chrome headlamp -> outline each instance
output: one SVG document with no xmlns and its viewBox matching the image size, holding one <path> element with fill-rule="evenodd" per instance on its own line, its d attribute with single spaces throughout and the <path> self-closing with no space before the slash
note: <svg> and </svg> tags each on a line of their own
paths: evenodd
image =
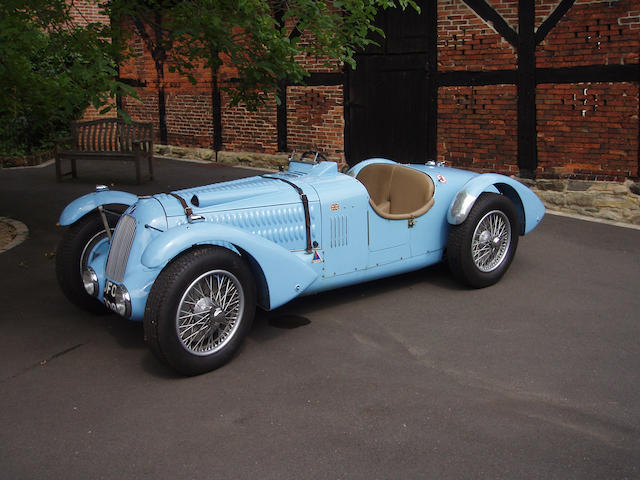
<svg viewBox="0 0 640 480">
<path fill-rule="evenodd" d="M 116 291 L 114 297 L 114 301 L 116 312 L 120 315 L 124 317 L 129 317 L 131 314 L 131 301 L 129 293 L 124 286 L 121 285 L 116 288 Z"/>
<path fill-rule="evenodd" d="M 90 295 L 96 297 L 98 294 L 98 279 L 97 275 L 94 270 L 90 267 L 86 267 L 82 274 L 82 280 L 85 291 Z"/>
</svg>

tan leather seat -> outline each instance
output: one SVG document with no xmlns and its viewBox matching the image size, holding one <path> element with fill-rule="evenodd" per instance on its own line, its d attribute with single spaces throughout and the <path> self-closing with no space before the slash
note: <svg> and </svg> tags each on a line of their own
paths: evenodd
<svg viewBox="0 0 640 480">
<path fill-rule="evenodd" d="M 356 177 L 366 188 L 370 197 L 370 203 L 375 212 L 383 218 L 392 219 L 405 219 L 419 217 L 428 211 L 434 203 L 434 183 L 427 174 L 411 168 L 400 165 L 386 164 L 372 164 L 363 168 Z"/>
</svg>

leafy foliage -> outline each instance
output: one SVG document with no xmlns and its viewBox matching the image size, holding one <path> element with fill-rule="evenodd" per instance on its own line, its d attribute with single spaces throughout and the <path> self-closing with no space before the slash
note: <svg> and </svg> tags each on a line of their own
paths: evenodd
<svg viewBox="0 0 640 480">
<path fill-rule="evenodd" d="M 134 30 L 142 36 L 155 61 L 160 83 L 165 64 L 172 70 L 181 72 L 195 82 L 194 69 L 204 67 L 212 70 L 216 84 L 221 67 L 232 73 L 233 80 L 220 85 L 228 91 L 233 104 L 243 103 L 252 110 L 265 102 L 265 94 L 277 93 L 282 82 L 302 82 L 307 73 L 297 60 L 305 55 L 317 55 L 331 65 L 348 64 L 355 67 L 354 54 L 369 43 L 372 32 L 382 33 L 373 22 L 378 9 L 400 6 L 418 8 L 413 0 L 87 0 L 101 3 L 102 12 L 111 18 L 111 23 L 74 24 L 71 12 L 74 0 L 3 0 L 0 4 L 0 100 L 0 156 L 34 151 L 49 146 L 90 103 L 105 112 L 114 106 L 116 94 L 135 96 L 135 90 L 118 81 L 117 64 L 131 54 L 127 49 L 127 41 Z"/>
<path fill-rule="evenodd" d="M 51 146 L 54 140 L 67 130 L 71 121 L 78 118 L 89 104 L 103 109 L 118 90 L 133 91 L 115 80 L 117 71 L 114 57 L 119 47 L 111 41 L 109 26 L 95 23 L 84 26 L 73 25 L 70 13 L 71 4 L 61 0 L 32 0 L 28 2 L 16 0 L 4 0 L 0 5 L 0 87 L 3 93 L 0 97 L 0 155 L 20 155 Z"/>
<path fill-rule="evenodd" d="M 378 9 L 395 7 L 419 9 L 414 0 L 159 0 L 113 0 L 111 4 L 112 18 L 129 19 L 144 23 L 155 33 L 154 48 L 165 54 L 172 70 L 182 72 L 195 82 L 192 72 L 199 67 L 211 68 L 215 75 L 223 67 L 235 72 L 233 80 L 221 86 L 231 95 L 232 104 L 243 103 L 251 109 L 265 102 L 265 93 L 277 93 L 280 81 L 301 82 L 307 74 L 302 65 L 295 60 L 308 55 L 314 55 L 324 59 L 328 65 L 348 64 L 355 68 L 354 54 L 371 42 L 371 33 L 384 34 L 373 22 Z"/>
</svg>

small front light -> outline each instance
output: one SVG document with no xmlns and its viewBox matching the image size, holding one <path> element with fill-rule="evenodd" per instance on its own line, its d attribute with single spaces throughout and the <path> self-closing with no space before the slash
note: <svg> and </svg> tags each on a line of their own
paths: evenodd
<svg viewBox="0 0 640 480">
<path fill-rule="evenodd" d="M 131 303 L 130 296 L 128 292 L 125 287 L 121 285 L 117 287 L 114 300 L 116 310 L 118 314 L 124 317 L 129 317 L 131 314 Z"/>
<path fill-rule="evenodd" d="M 85 290 L 89 295 L 93 296 L 97 296 L 98 290 L 98 278 L 96 273 L 91 267 L 87 267 L 83 272 L 82 277 L 83 285 Z"/>
</svg>

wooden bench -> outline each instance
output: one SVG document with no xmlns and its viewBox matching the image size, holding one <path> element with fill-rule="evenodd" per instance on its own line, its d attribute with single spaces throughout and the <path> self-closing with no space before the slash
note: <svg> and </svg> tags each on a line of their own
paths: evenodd
<svg viewBox="0 0 640 480">
<path fill-rule="evenodd" d="M 69 175 L 73 178 L 77 178 L 77 160 L 123 160 L 135 162 L 137 183 L 141 183 L 141 166 L 143 161 L 148 161 L 149 178 L 153 180 L 153 123 L 127 122 L 115 119 L 101 119 L 92 121 L 78 122 L 73 122 L 71 126 L 71 136 L 58 141 L 55 158 L 57 182 L 61 181 L 63 176 Z M 72 170 L 62 173 L 62 160 L 70 160 Z M 69 148 L 63 150 L 62 144 L 66 144 Z"/>
</svg>

